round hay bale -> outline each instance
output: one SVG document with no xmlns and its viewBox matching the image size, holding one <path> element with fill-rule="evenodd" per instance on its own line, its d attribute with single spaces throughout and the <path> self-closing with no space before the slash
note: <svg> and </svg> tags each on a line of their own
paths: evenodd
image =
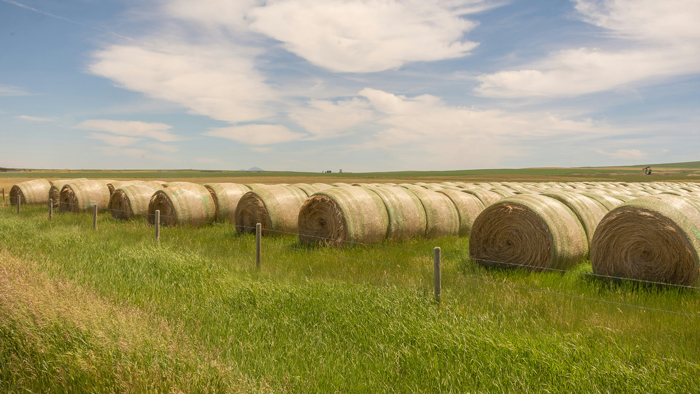
<svg viewBox="0 0 700 394">
<path fill-rule="evenodd" d="M 77 213 L 85 211 L 93 207 L 93 205 L 97 205 L 99 209 L 103 209 L 108 208 L 110 197 L 110 193 L 106 181 L 98 180 L 83 180 L 85 181 L 72 182 L 65 185 L 60 192 L 59 205 L 60 212 L 70 212 Z"/>
<path fill-rule="evenodd" d="M 277 185 L 272 185 L 251 190 L 245 193 L 238 202 L 235 213 L 236 232 L 241 233 L 254 233 L 257 222 L 262 224 L 262 235 L 276 235 L 274 236 L 297 234 L 299 210 L 308 196 L 301 190 L 293 187 Z"/>
<path fill-rule="evenodd" d="M 446 195 L 453 203 L 457 210 L 459 218 L 459 236 L 465 237 L 469 237 L 470 235 L 473 224 L 476 218 L 485 208 L 484 204 L 477 198 L 474 195 L 466 193 L 462 191 L 446 190 L 441 190 L 437 192 Z"/>
<path fill-rule="evenodd" d="M 299 241 L 304 244 L 315 244 L 339 247 L 357 242 L 364 243 L 382 242 L 388 234 L 389 218 L 385 205 L 377 193 L 363 188 L 350 186 L 328 189 L 315 194 L 308 198 L 301 208 L 298 218 L 299 228 Z"/>
<path fill-rule="evenodd" d="M 136 184 L 146 186 L 152 188 L 156 190 L 163 189 L 167 184 L 163 182 L 159 181 L 136 181 Z"/>
<path fill-rule="evenodd" d="M 519 195 L 504 199 L 486 208 L 476 219 L 473 226 L 469 244 L 470 256 L 481 264 L 487 266 L 502 263 L 521 266 L 534 270 L 552 269 L 567 269 L 580 262 L 589 251 L 585 231 L 575 214 L 565 205 L 550 197 L 539 195 Z"/>
<path fill-rule="evenodd" d="M 399 240 L 424 236 L 427 224 L 425 209 L 416 195 L 401 187 L 368 187 L 367 189 L 377 194 L 384 204 L 388 215 L 388 227 L 386 235 L 386 239 Z"/>
<path fill-rule="evenodd" d="M 148 213 L 148 209 L 151 198 L 157 189 L 151 187 L 147 185 L 136 184 L 134 185 L 127 185 L 115 190 L 110 197 L 109 208 L 111 213 L 114 218 L 124 220 L 131 220 L 140 217 L 145 217 Z"/>
<path fill-rule="evenodd" d="M 235 223 L 235 214 L 238 203 L 243 195 L 250 190 L 247 185 L 232 183 L 210 183 L 204 185 L 210 193 L 216 208 L 215 220 L 219 222 L 226 222 Z"/>
<path fill-rule="evenodd" d="M 270 185 L 258 183 L 250 183 L 252 184 L 248 184 L 244 185 L 246 186 L 251 190 L 253 190 L 263 187 L 271 186 Z"/>
<path fill-rule="evenodd" d="M 603 218 L 594 235 L 591 250 L 591 263 L 596 274 L 691 286 L 696 285 L 699 277 L 700 263 L 698 258 L 700 249 L 700 203 L 691 198 L 671 195 L 656 195 L 640 198 L 623 204 L 612 210 Z"/>
<path fill-rule="evenodd" d="M 33 205 L 48 204 L 49 198 L 49 191 L 52 185 L 47 179 L 35 179 L 28 181 L 22 182 L 12 186 L 9 194 L 10 204 L 16 206 L 18 199 L 21 205 Z"/>
<path fill-rule="evenodd" d="M 166 226 L 187 225 L 193 225 L 195 226 L 214 222 L 216 215 L 216 207 L 212 197 L 207 188 L 202 185 L 191 183 L 183 182 L 181 183 L 170 183 L 166 188 L 156 191 L 152 196 L 148 205 L 148 224 L 155 224 L 155 211 L 160 210 L 160 216 L 161 224 Z"/>
<path fill-rule="evenodd" d="M 113 194 L 115 190 L 126 186 L 133 185 L 138 183 L 138 181 L 112 181 L 107 183 L 107 187 L 109 188 L 110 194 L 111 195 Z"/>
<path fill-rule="evenodd" d="M 620 199 L 607 195 L 600 194 L 596 193 L 583 192 L 578 194 L 588 197 L 596 201 L 602 205 L 608 212 L 624 202 Z"/>
<path fill-rule="evenodd" d="M 60 202 L 60 193 L 62 189 L 65 185 L 69 183 L 73 183 L 88 180 L 85 178 L 78 178 L 74 179 L 68 179 L 56 180 L 52 181 L 52 185 L 49 190 L 49 194 L 48 198 L 53 202 L 53 208 L 59 208 Z"/>
<path fill-rule="evenodd" d="M 466 190 L 463 192 L 473 195 L 479 199 L 482 203 L 486 207 L 502 199 L 500 195 L 497 194 L 490 191 L 484 190 L 478 190 L 472 189 L 470 190 Z"/>
<path fill-rule="evenodd" d="M 514 191 L 504 188 L 493 188 L 489 191 L 498 195 L 502 198 L 504 198 L 512 196 L 515 194 Z"/>
<path fill-rule="evenodd" d="M 598 202 L 590 198 L 583 195 L 561 191 L 543 193 L 543 195 L 553 198 L 564 204 L 575 213 L 585 231 L 588 242 L 589 248 L 591 244 L 594 233 L 599 223 L 608 211 Z"/>
<path fill-rule="evenodd" d="M 297 188 L 303 191 L 308 196 L 310 196 L 317 192 L 328 189 L 333 187 L 333 186 L 325 184 L 320 183 L 312 184 L 312 185 L 301 183 L 290 185 Z"/>
<path fill-rule="evenodd" d="M 337 183 L 332 183 L 331 185 L 335 187 L 350 187 L 353 185 L 346 183 L 339 182 Z"/>
<path fill-rule="evenodd" d="M 455 206 L 450 199 L 445 195 L 432 190 L 416 188 L 406 189 L 416 195 L 425 209 L 426 217 L 426 225 L 425 238 L 432 238 L 459 234 L 460 226 L 459 215 Z"/>
</svg>

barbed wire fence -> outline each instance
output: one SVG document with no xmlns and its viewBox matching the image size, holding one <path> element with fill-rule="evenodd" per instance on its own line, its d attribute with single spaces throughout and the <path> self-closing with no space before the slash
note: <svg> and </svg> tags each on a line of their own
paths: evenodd
<svg viewBox="0 0 700 394">
<path fill-rule="evenodd" d="M 307 266 L 279 258 L 273 258 L 264 254 L 263 246 L 270 248 L 274 247 L 297 252 L 314 254 L 322 258 L 331 258 L 421 274 L 432 277 L 433 297 L 438 306 L 442 301 L 442 279 L 447 278 L 497 286 L 593 302 L 694 318 L 700 318 L 700 314 L 689 313 L 581 295 L 493 280 L 481 277 L 446 273 L 442 272 L 442 258 L 450 258 L 469 263 L 478 263 L 501 268 L 528 268 L 523 264 L 513 263 L 473 258 L 467 255 L 448 253 L 443 254 L 441 247 L 434 247 L 432 251 L 412 249 L 389 245 L 364 243 L 354 241 L 347 244 L 369 248 L 375 248 L 417 254 L 423 256 L 426 262 L 432 260 L 433 269 L 420 268 L 387 262 L 342 255 L 339 248 L 325 248 L 321 251 L 316 247 L 305 247 L 301 245 L 289 245 L 262 240 L 281 237 L 262 237 L 263 231 L 282 236 L 299 236 L 299 234 L 262 227 L 259 223 L 254 227 L 249 227 L 227 223 L 188 219 L 188 223 L 198 226 L 190 228 L 183 226 L 170 227 L 167 231 L 202 234 L 202 225 L 219 226 L 231 229 L 236 235 L 208 233 L 206 237 L 218 237 L 234 243 L 235 248 L 224 249 L 209 246 L 205 247 L 188 244 L 187 247 L 197 247 L 203 252 L 215 250 L 226 254 L 249 258 L 256 270 L 260 270 L 262 263 L 283 266 L 313 275 L 323 274 L 337 279 L 379 286 L 389 286 L 388 280 L 380 281 L 332 272 Z M 578 275 L 611 281 L 632 283 L 645 286 L 659 286 L 696 291 L 699 287 L 639 279 L 597 274 L 592 272 L 575 271 L 543 267 L 537 267 L 539 271 L 554 272 L 570 275 Z M 116 218 L 111 213 L 123 211 L 92 205 L 91 209 L 82 209 L 93 214 L 93 230 L 98 230 L 99 212 L 110 213 L 107 219 L 116 222 L 126 222 Z M 152 231 L 154 242 L 161 242 L 161 219 L 179 219 L 178 217 L 161 215 L 157 210 Z M 56 213 L 51 199 L 48 205 L 48 220 L 52 220 Z M 242 243 L 254 243 L 254 252 L 243 252 Z M 328 238 L 301 234 L 306 237 L 319 239 L 320 243 L 335 240 Z M 254 239 L 242 237 L 240 231 L 256 233 Z M 21 202 L 15 204 L 16 213 L 21 215 L 22 207 Z M 62 208 L 68 208 L 80 205 L 61 202 Z"/>
</svg>

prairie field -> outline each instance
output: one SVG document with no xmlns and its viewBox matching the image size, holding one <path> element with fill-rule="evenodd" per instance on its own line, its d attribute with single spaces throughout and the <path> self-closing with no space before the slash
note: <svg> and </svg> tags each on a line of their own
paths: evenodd
<svg viewBox="0 0 700 394">
<path fill-rule="evenodd" d="M 46 207 L 23 207 L 19 215 L 9 203 L 0 205 L 0 392 L 356 392 L 694 392 L 700 383 L 700 293 L 694 288 L 601 278 L 593 275 L 589 261 L 583 261 L 570 271 L 533 272 L 515 269 L 484 268 L 469 259 L 467 238 L 416 239 L 336 249 L 301 245 L 295 236 L 263 238 L 261 267 L 256 269 L 254 236 L 237 234 L 232 224 L 209 224 L 196 227 L 162 228 L 159 243 L 145 220 L 118 221 L 107 212 L 99 213 L 95 231 L 91 214 L 55 213 L 51 221 Z M 442 249 L 442 295 L 438 303 L 433 295 L 433 247 Z M 319 174 L 319 178 L 284 178 L 286 182 L 330 182 L 325 176 L 334 175 L 332 182 L 368 180 L 353 174 Z M 283 178 L 259 174 L 224 181 L 274 183 Z M 3 175 L 1 187 L 22 180 Z M 182 174 L 184 179 L 206 182 L 208 178 Z M 143 179 L 166 178 L 161 174 L 143 173 Z M 557 175 L 524 174 L 554 180 Z M 426 179 L 442 181 L 440 174 Z M 391 178 L 371 178 L 389 183 Z M 122 178 L 137 179 L 131 172 Z"/>
</svg>

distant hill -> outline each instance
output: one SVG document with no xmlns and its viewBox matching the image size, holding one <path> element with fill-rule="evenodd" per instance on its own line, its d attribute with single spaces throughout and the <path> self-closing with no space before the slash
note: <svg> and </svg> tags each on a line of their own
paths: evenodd
<svg viewBox="0 0 700 394">
<path fill-rule="evenodd" d="M 264 171 L 264 170 L 258 167 L 251 167 L 251 168 L 247 170 L 245 169 L 241 169 L 237 171 L 246 172 L 255 172 Z"/>
<path fill-rule="evenodd" d="M 693 162 L 687 162 L 673 163 L 651 164 L 646 164 L 642 166 L 644 166 L 648 165 L 652 167 L 669 168 L 673 168 L 696 169 L 700 169 L 700 161 L 697 161 Z M 637 166 L 641 166 L 643 165 L 639 165 Z"/>
</svg>

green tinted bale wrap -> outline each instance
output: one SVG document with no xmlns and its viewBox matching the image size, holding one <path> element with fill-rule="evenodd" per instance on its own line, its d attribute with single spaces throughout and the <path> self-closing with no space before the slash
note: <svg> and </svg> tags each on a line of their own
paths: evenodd
<svg viewBox="0 0 700 394">
<path fill-rule="evenodd" d="M 214 223 L 216 215 L 216 207 L 212 197 L 207 188 L 199 184 L 183 182 L 171 183 L 166 188 L 156 191 L 151 198 L 148 207 L 148 221 L 151 225 L 155 223 L 155 211 L 160 210 L 160 216 L 161 224 L 166 226 L 189 225 L 196 226 L 208 223 Z"/>
<path fill-rule="evenodd" d="M 110 197 L 109 189 L 107 186 L 107 181 L 101 180 L 82 180 L 84 181 L 72 182 L 64 185 L 60 193 L 60 202 L 59 209 L 63 212 L 71 212 L 76 213 L 85 211 L 92 208 L 94 204 L 100 209 L 108 208 Z"/>
<path fill-rule="evenodd" d="M 11 205 L 16 205 L 19 197 L 20 205 L 41 205 L 48 204 L 49 198 L 49 191 L 52 185 L 47 179 L 35 179 L 30 181 L 22 182 L 12 186 L 9 195 Z"/>
<path fill-rule="evenodd" d="M 589 247 L 590 247 L 595 230 L 607 211 L 601 204 L 586 196 L 578 194 L 560 191 L 543 193 L 543 195 L 553 198 L 563 203 L 574 212 L 585 230 Z"/>
<path fill-rule="evenodd" d="M 693 286 L 698 283 L 700 264 L 698 259 L 700 248 L 700 203 L 695 198 L 670 195 L 656 195 L 636 199 L 623 204 L 612 210 L 603 218 L 594 235 L 591 250 L 591 261 L 595 274 Z"/>
<path fill-rule="evenodd" d="M 367 189 L 349 186 L 351 187 L 338 187 L 321 191 L 309 197 L 302 207 L 299 213 L 299 239 L 301 243 L 340 246 L 355 242 L 364 243 L 372 243 L 384 241 L 387 235 L 389 224 L 389 217 L 385 206 L 378 194 Z"/>
<path fill-rule="evenodd" d="M 540 195 L 517 195 L 502 200 L 486 208 L 475 220 L 470 239 L 469 248 L 471 257 L 484 265 L 497 265 L 503 263 L 522 266 L 534 270 L 550 269 L 567 269 L 580 262 L 588 252 L 588 244 L 584 229 L 576 216 L 567 206 L 552 198 Z"/>
<path fill-rule="evenodd" d="M 440 190 L 438 192 L 446 195 L 453 203 L 457 210 L 459 217 L 459 236 L 466 237 L 470 235 L 474 221 L 483 210 L 485 207 L 481 201 L 472 194 L 464 193 L 463 191 L 445 190 Z"/>
<path fill-rule="evenodd" d="M 292 235 L 297 233 L 299 210 L 308 196 L 301 190 L 292 186 L 272 185 L 268 186 L 261 186 L 245 193 L 238 202 L 235 213 L 236 231 L 240 233 L 250 233 L 255 232 L 256 223 L 261 223 L 263 235 Z"/>
<path fill-rule="evenodd" d="M 131 220 L 140 217 L 145 217 L 148 213 L 148 209 L 151 198 L 157 189 L 151 187 L 147 185 L 137 184 L 120 187 L 113 192 L 110 198 L 109 207 L 111 213 L 114 218 L 125 220 Z"/>
<path fill-rule="evenodd" d="M 399 240 L 424 236 L 427 223 L 425 211 L 421 202 L 415 195 L 404 188 L 398 187 L 368 187 L 367 189 L 377 194 L 384 204 L 388 215 L 388 229 L 386 239 Z"/>
<path fill-rule="evenodd" d="M 425 210 L 426 216 L 426 225 L 425 238 L 433 238 L 442 236 L 459 235 L 460 226 L 459 215 L 455 206 L 451 200 L 444 194 L 432 190 L 416 188 L 410 188 L 409 191 L 417 196 Z"/>
<path fill-rule="evenodd" d="M 216 208 L 216 221 L 223 222 L 235 223 L 235 212 L 238 204 L 243 195 L 251 189 L 244 184 L 228 183 L 210 183 L 204 185 L 209 191 L 214 201 Z"/>
</svg>

